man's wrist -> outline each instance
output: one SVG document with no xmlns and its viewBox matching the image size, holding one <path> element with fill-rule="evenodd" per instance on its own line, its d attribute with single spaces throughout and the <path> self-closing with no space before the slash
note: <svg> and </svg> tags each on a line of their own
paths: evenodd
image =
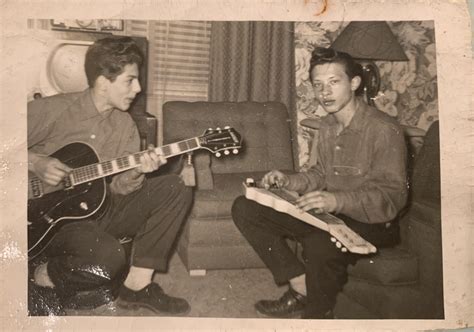
<svg viewBox="0 0 474 332">
<path fill-rule="evenodd" d="M 38 161 L 42 156 L 39 155 L 33 152 L 28 151 L 28 170 L 34 172 L 36 167 L 36 164 Z"/>
<path fill-rule="evenodd" d="M 295 180 L 295 177 L 299 174 L 289 174 L 291 175 L 287 175 L 287 183 L 285 187 L 287 189 L 293 191 L 297 191 L 300 189 L 298 185 L 297 186 L 298 181 Z"/>
<path fill-rule="evenodd" d="M 131 169 L 129 173 L 131 181 L 132 180 L 136 180 L 145 175 L 136 168 L 133 169 Z"/>
</svg>

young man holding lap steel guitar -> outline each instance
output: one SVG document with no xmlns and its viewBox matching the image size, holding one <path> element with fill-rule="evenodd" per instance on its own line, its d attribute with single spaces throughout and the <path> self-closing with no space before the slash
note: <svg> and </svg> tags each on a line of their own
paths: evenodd
<svg viewBox="0 0 474 332">
<path fill-rule="evenodd" d="M 164 157 L 156 154 L 152 147 L 139 158 L 141 165 L 113 177 L 107 188 L 107 198 L 106 211 L 100 216 L 92 216 L 93 220 L 80 220 L 62 226 L 43 253 L 44 264 L 36 265 L 33 275 L 35 285 L 53 290 L 61 300 L 78 292 L 93 290 L 112 282 L 120 276 L 126 268 L 127 259 L 119 239 L 126 237 L 134 238 L 129 272 L 119 291 L 117 304 L 126 307 L 145 307 L 157 312 L 169 314 L 183 314 L 189 311 L 190 307 L 186 300 L 168 296 L 153 279 L 154 270 L 166 271 L 171 248 L 192 201 L 191 192 L 177 175 L 164 175 L 146 179 L 145 174 L 155 171 L 167 161 Z M 101 161 L 108 160 L 139 152 L 139 136 L 137 128 L 127 111 L 135 97 L 141 90 L 138 77 L 143 58 L 139 49 L 130 37 L 109 37 L 97 41 L 88 48 L 84 67 L 90 88 L 82 92 L 59 95 L 36 100 L 28 104 L 28 169 L 47 185 L 56 186 L 72 171 L 66 164 L 49 155 L 71 142 L 83 142 L 93 147 Z"/>
<path fill-rule="evenodd" d="M 264 176 L 262 183 L 267 188 L 274 186 L 298 192 L 302 195 L 296 202 L 296 207 L 303 211 L 313 210 L 333 213 L 366 240 L 378 247 L 392 246 L 398 242 L 397 214 L 404 207 L 407 197 L 406 164 L 406 151 L 403 133 L 396 121 L 385 114 L 369 106 L 355 93 L 361 90 L 362 69 L 348 54 L 337 52 L 331 49 L 318 48 L 313 51 L 310 68 L 310 76 L 317 100 L 328 114 L 322 121 L 319 132 L 317 164 L 308 171 L 287 176 L 279 171 L 271 171 Z M 272 317 L 300 317 L 308 319 L 334 318 L 332 312 L 337 296 L 347 279 L 347 266 L 362 256 L 342 251 L 331 242 L 329 234 L 289 216 L 242 197 L 236 198 L 232 210 L 234 222 L 271 271 L 277 284 L 289 283 L 289 290 L 278 300 L 260 300 L 254 306 L 260 314 Z M 302 243 L 304 263 L 298 260 L 285 241 L 285 237 L 295 238 Z"/>
</svg>

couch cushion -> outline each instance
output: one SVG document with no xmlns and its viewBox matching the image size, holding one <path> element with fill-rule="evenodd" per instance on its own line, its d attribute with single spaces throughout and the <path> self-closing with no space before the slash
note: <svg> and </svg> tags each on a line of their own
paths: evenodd
<svg viewBox="0 0 474 332">
<path fill-rule="evenodd" d="M 343 293 L 348 297 L 374 313 L 378 318 L 393 319 L 410 319 L 433 318 L 433 313 L 430 307 L 429 300 L 419 289 L 416 285 L 393 286 L 377 285 L 362 281 L 350 279 L 348 283 L 344 286 Z M 338 309 L 336 304 L 336 312 L 338 312 L 338 318 L 357 318 L 355 317 L 347 317 Z"/>
<path fill-rule="evenodd" d="M 242 184 L 249 177 L 256 179 L 260 179 L 267 171 L 262 172 L 253 172 L 226 174 L 213 174 L 213 190 L 199 190 L 195 191 L 194 200 L 194 205 L 191 212 L 191 216 L 194 218 L 205 219 L 209 218 L 214 219 L 231 218 L 231 208 L 234 201 L 237 197 L 244 194 L 244 190 Z"/>
<path fill-rule="evenodd" d="M 379 250 L 378 254 L 370 257 L 359 259 L 354 266 L 349 266 L 348 271 L 350 277 L 369 282 L 369 283 L 385 285 L 406 285 L 413 284 L 418 282 L 418 261 L 416 256 L 414 256 L 407 251 L 400 248 L 384 248 Z"/>
</svg>

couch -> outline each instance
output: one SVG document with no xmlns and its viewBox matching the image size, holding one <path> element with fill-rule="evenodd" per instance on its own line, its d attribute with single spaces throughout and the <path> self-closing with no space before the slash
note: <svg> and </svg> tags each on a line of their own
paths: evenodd
<svg viewBox="0 0 474 332">
<path fill-rule="evenodd" d="M 164 131 L 163 136 L 166 143 L 201 134 L 205 128 L 229 125 L 235 128 L 244 137 L 244 148 L 241 154 L 224 159 L 211 158 L 207 152 L 196 153 L 193 158 L 196 175 L 196 183 L 194 205 L 177 246 L 177 250 L 182 261 L 191 274 L 204 275 L 206 270 L 225 269 L 260 268 L 265 266 L 233 224 L 230 211 L 233 200 L 242 193 L 241 183 L 248 177 L 261 178 L 266 171 L 276 169 L 293 172 L 291 125 L 289 117 L 284 105 L 273 102 L 264 103 L 246 102 L 239 103 L 217 102 L 188 102 L 174 101 L 165 104 L 163 110 Z M 436 123 L 426 135 L 424 145 L 416 158 L 411 177 L 409 205 L 400 218 L 401 242 L 396 248 L 381 249 L 377 254 L 360 259 L 354 266 L 350 266 L 348 282 L 338 297 L 335 312 L 337 318 L 443 318 L 443 299 L 439 167 L 439 137 Z"/>
<path fill-rule="evenodd" d="M 290 131 L 290 120 L 286 108 L 283 104 L 275 102 L 262 103 L 252 102 L 233 103 L 229 102 L 189 102 L 174 101 L 163 104 L 163 139 L 165 144 L 200 135 L 207 129 L 228 126 L 233 127 L 243 137 L 243 147 L 239 154 L 218 158 L 212 157 L 208 151 L 198 151 L 194 153 L 193 158 L 196 180 L 196 186 L 194 194 L 194 204 L 177 246 L 179 256 L 191 274 L 204 274 L 207 269 L 231 269 L 264 267 L 263 263 L 240 233 L 232 221 L 231 208 L 234 199 L 242 193 L 242 183 L 249 177 L 260 178 L 269 170 L 274 169 L 293 170 L 292 143 Z"/>
<path fill-rule="evenodd" d="M 400 218 L 401 241 L 398 247 L 383 249 L 376 255 L 362 259 L 349 268 L 349 279 L 338 299 L 335 310 L 337 318 L 393 318 L 440 319 L 444 318 L 443 301 L 443 286 L 440 200 L 440 178 L 439 127 L 436 121 L 428 131 L 424 139 L 424 144 L 414 160 L 410 182 L 410 190 L 409 205 Z"/>
</svg>

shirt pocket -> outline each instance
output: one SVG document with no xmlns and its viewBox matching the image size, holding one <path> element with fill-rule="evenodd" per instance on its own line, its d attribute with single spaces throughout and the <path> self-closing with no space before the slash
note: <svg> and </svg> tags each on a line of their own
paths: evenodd
<svg viewBox="0 0 474 332">
<path fill-rule="evenodd" d="M 333 168 L 333 174 L 337 176 L 344 176 L 355 177 L 362 176 L 363 173 L 361 168 L 354 166 L 350 166 L 334 165 Z"/>
<path fill-rule="evenodd" d="M 328 179 L 328 190 L 355 190 L 361 186 L 365 181 L 365 177 L 361 168 L 354 166 L 348 166 L 336 165 L 332 167 L 333 173 Z"/>
</svg>

